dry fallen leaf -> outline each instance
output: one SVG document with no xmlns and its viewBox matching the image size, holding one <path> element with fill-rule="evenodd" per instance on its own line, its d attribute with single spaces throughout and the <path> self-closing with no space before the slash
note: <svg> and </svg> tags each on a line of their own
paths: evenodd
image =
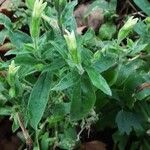
<svg viewBox="0 0 150 150">
<path fill-rule="evenodd" d="M 81 150 L 106 150 L 106 146 L 103 142 L 97 141 L 91 141 L 93 142 L 88 142 L 84 144 L 83 143 L 80 149 Z"/>
<path fill-rule="evenodd" d="M 81 30 L 81 27 L 85 27 L 85 25 L 88 29 L 90 27 L 92 28 L 96 31 L 98 30 L 103 21 L 103 15 L 101 10 L 98 10 L 98 9 L 92 12 L 85 18 L 87 10 L 88 10 L 89 4 L 82 4 L 78 6 L 74 12 L 74 15 L 76 19 L 78 29 L 77 30 L 77 31 L 80 35 Z M 80 32 L 78 32 L 79 30 Z"/>
<path fill-rule="evenodd" d="M 2 11 L 4 9 L 9 9 L 9 8 L 11 4 L 11 0 L 0 0 L 0 11 Z"/>
</svg>

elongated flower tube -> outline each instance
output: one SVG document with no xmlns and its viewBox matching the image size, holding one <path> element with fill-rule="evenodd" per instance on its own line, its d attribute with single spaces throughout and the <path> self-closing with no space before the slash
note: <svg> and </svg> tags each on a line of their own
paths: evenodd
<svg viewBox="0 0 150 150">
<path fill-rule="evenodd" d="M 40 23 L 42 14 L 47 4 L 45 1 L 43 4 L 43 0 L 36 0 L 34 4 L 32 15 L 31 25 L 30 28 L 30 33 L 33 39 L 38 38 L 40 33 Z"/>
<path fill-rule="evenodd" d="M 74 62 L 74 63 L 78 64 L 80 62 L 79 58 L 78 54 L 79 56 L 77 47 L 76 38 L 74 32 L 75 31 L 70 32 L 67 30 L 65 30 L 67 34 L 65 35 L 64 36 L 64 37 L 66 41 L 67 46 L 72 59 Z"/>
<path fill-rule="evenodd" d="M 10 65 L 9 65 L 7 77 L 7 81 L 10 86 L 9 93 L 9 94 L 12 98 L 16 96 L 16 79 L 15 81 L 17 73 L 17 72 L 20 66 L 16 66 L 14 60 L 12 60 Z"/>
<path fill-rule="evenodd" d="M 15 76 L 20 66 L 16 66 L 14 60 L 13 60 L 9 66 L 8 71 L 7 80 L 10 86 L 14 85 L 15 80 Z"/>
<path fill-rule="evenodd" d="M 128 36 L 130 32 L 131 32 L 133 28 L 136 24 L 138 20 L 138 18 L 134 18 L 132 17 L 134 16 L 130 17 L 124 25 L 119 31 L 118 36 L 118 43 L 119 43 Z"/>
<path fill-rule="evenodd" d="M 80 74 L 82 74 L 84 71 L 81 64 L 81 59 L 80 52 L 77 47 L 77 44 L 75 35 L 74 31 L 70 32 L 68 30 L 64 30 L 66 31 L 66 35 L 64 35 L 64 37 L 66 41 L 67 46 L 69 51 L 69 55 L 71 58 L 71 60 L 75 65 L 78 69 Z"/>
<path fill-rule="evenodd" d="M 14 76 L 18 70 L 20 66 L 16 66 L 14 60 L 10 62 L 12 63 L 9 65 L 8 71 L 8 75 Z"/>
<path fill-rule="evenodd" d="M 138 18 L 133 18 L 133 16 L 131 16 L 127 21 L 122 28 L 122 30 L 128 30 L 132 29 L 137 22 L 138 20 Z"/>
</svg>

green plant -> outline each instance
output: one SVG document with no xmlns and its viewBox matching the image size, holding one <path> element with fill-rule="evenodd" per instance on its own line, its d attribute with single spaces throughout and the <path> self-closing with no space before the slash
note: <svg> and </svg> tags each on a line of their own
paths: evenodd
<svg viewBox="0 0 150 150">
<path fill-rule="evenodd" d="M 150 146 L 148 137 L 149 133 L 149 118 L 150 80 L 149 59 L 150 55 L 149 48 L 149 39 L 146 38 L 149 34 L 149 23 L 145 21 L 140 21 L 136 18 L 130 17 L 123 27 L 116 34 L 116 29 L 112 35 L 107 37 L 109 30 L 105 30 L 106 35 L 96 36 L 90 28 L 83 36 L 76 33 L 76 22 L 73 13 L 74 8 L 77 4 L 77 1 L 68 2 L 65 0 L 58 0 L 50 2 L 43 2 L 43 0 L 26 0 L 30 17 L 30 21 L 28 25 L 30 30 L 30 35 L 27 34 L 16 28 L 16 24 L 12 22 L 7 16 L 0 14 L 0 24 L 3 24 L 5 28 L 1 31 L 1 35 L 5 33 L 6 37 L 0 35 L 0 41 L 2 44 L 7 36 L 13 46 L 12 50 L 8 51 L 5 55 L 14 55 L 11 59 L 6 61 L 2 60 L 0 63 L 0 69 L 1 73 L 0 80 L 0 116 L 9 115 L 13 122 L 12 130 L 15 132 L 20 127 L 28 146 L 44 150 L 57 147 L 68 150 L 72 149 L 80 144 L 80 135 L 84 129 L 90 129 L 91 125 L 95 123 L 100 124 L 100 130 L 108 126 L 112 128 L 119 128 L 114 135 L 114 140 L 119 149 L 124 149 L 127 142 L 130 136 L 136 136 L 138 140 L 132 141 L 132 149 L 141 144 L 141 149 L 149 149 Z M 116 5 L 116 0 L 109 2 L 104 1 L 104 7 L 99 7 L 104 10 L 107 20 L 111 21 L 113 27 L 113 16 Z M 97 1 L 91 5 L 91 10 L 99 2 Z M 139 36 L 137 39 L 131 38 L 135 35 Z M 80 131 L 77 132 L 76 127 L 80 127 Z M 111 10 L 109 15 L 107 10 Z M 104 34 L 101 30 L 99 34 Z M 140 30 L 137 28 L 143 28 Z"/>
</svg>

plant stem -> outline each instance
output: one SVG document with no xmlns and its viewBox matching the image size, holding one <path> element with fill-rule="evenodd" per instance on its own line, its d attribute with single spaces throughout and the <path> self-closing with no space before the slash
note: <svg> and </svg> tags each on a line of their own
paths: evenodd
<svg viewBox="0 0 150 150">
<path fill-rule="evenodd" d="M 33 143 L 31 138 L 29 134 L 27 129 L 26 129 L 20 116 L 18 112 L 17 114 L 17 119 L 20 127 L 23 133 L 26 143 L 27 150 L 33 150 Z"/>
<path fill-rule="evenodd" d="M 61 34 L 63 37 L 63 29 L 61 21 L 61 13 L 59 9 L 58 14 L 58 25 L 60 29 Z"/>
<path fill-rule="evenodd" d="M 36 133 L 36 141 L 38 149 L 39 150 L 40 150 L 40 147 L 38 139 L 39 134 L 39 130 L 37 130 Z"/>
</svg>

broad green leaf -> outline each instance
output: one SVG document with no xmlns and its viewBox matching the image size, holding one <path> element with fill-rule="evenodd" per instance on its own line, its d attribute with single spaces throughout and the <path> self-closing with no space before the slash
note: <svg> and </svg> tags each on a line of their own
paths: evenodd
<svg viewBox="0 0 150 150">
<path fill-rule="evenodd" d="M 91 80 L 91 81 L 93 84 L 95 86 L 106 94 L 108 95 L 112 95 L 112 93 L 110 88 L 106 81 L 99 73 L 99 72 L 94 69 L 95 68 L 90 67 L 88 68 L 86 68 L 87 74 L 88 72 L 89 77 Z"/>
<path fill-rule="evenodd" d="M 27 65 L 32 66 L 38 64 L 38 61 L 32 56 L 28 54 L 21 54 L 17 56 L 16 55 L 15 62 L 16 63 L 19 65 Z"/>
<path fill-rule="evenodd" d="M 0 24 L 4 25 L 6 28 L 6 29 L 11 30 L 12 28 L 12 24 L 10 19 L 5 15 L 1 13 L 0 14 Z"/>
<path fill-rule="evenodd" d="M 99 9 L 106 11 L 110 10 L 109 9 L 109 3 L 107 1 L 103 0 L 97 0 L 95 1 L 89 6 L 87 11 L 86 12 L 86 16 L 84 17 L 87 17 L 91 12 L 96 10 Z"/>
<path fill-rule="evenodd" d="M 11 115 L 12 111 L 12 108 L 10 107 L 6 107 L 4 108 L 0 108 L 0 115 L 4 116 L 7 115 Z"/>
<path fill-rule="evenodd" d="M 78 79 L 78 76 L 76 72 L 71 72 L 69 73 L 62 78 L 59 83 L 52 88 L 52 90 L 60 91 L 59 90 L 61 91 L 70 87 L 74 85 Z"/>
<path fill-rule="evenodd" d="M 115 84 L 119 85 L 123 84 L 128 78 L 131 74 L 135 73 L 136 70 L 142 66 L 144 62 L 141 60 L 133 60 L 133 61 L 123 64 L 119 70 L 117 81 L 117 83 Z"/>
<path fill-rule="evenodd" d="M 135 129 L 140 129 L 141 131 L 142 127 L 140 123 L 140 120 L 139 115 L 138 117 L 135 113 L 129 112 L 122 110 L 120 111 L 119 111 L 116 117 L 116 122 L 120 132 L 123 133 L 127 133 L 129 135 L 132 130 L 132 128 Z"/>
<path fill-rule="evenodd" d="M 70 150 L 75 149 L 73 148 L 76 142 L 76 140 L 77 136 L 75 127 L 70 126 L 72 127 L 67 126 L 69 127 L 65 128 L 64 133 L 65 134 L 61 134 L 60 137 L 60 147 L 61 149 Z"/>
<path fill-rule="evenodd" d="M 58 70 L 65 66 L 65 62 L 62 58 L 60 59 L 55 58 L 55 60 L 51 63 L 47 65 L 45 65 L 45 67 L 43 71 L 50 71 L 53 72 L 51 71 L 55 72 L 53 71 Z"/>
<path fill-rule="evenodd" d="M 117 144 L 119 148 L 119 150 L 124 150 L 124 148 L 125 148 L 128 141 L 128 136 L 126 135 L 119 134 L 121 133 L 118 131 L 113 134 L 113 139 L 116 145 Z"/>
<path fill-rule="evenodd" d="M 0 31 L 0 44 L 3 44 L 6 38 L 7 36 L 8 38 L 8 30 L 4 29 L 5 30 Z"/>
<path fill-rule="evenodd" d="M 63 121 L 63 120 L 65 116 L 65 115 L 69 113 L 70 109 L 69 108 L 71 107 L 65 106 L 69 104 L 66 103 L 58 103 L 60 104 L 52 105 L 51 112 L 52 115 L 48 118 L 48 122 L 50 126 L 56 126 L 54 125 L 61 121 Z"/>
<path fill-rule="evenodd" d="M 47 72 L 46 72 L 42 74 L 41 75 L 35 84 L 31 92 L 28 104 L 28 109 L 30 116 L 31 114 L 30 119 L 30 123 L 32 127 L 36 130 L 39 122 L 40 122 L 41 119 L 45 110 L 47 103 L 49 99 L 50 85 L 51 85 L 50 80 L 50 74 Z"/>
<path fill-rule="evenodd" d="M 116 55 L 106 54 L 108 55 L 101 55 L 100 58 L 96 59 L 93 63 L 94 64 L 92 64 L 95 69 L 98 70 L 99 73 L 101 73 L 107 70 L 117 63 L 117 59 Z"/>
<path fill-rule="evenodd" d="M 48 132 L 45 132 L 45 134 L 41 136 L 41 150 L 48 150 L 49 145 L 50 141 L 49 135 Z"/>
<path fill-rule="evenodd" d="M 54 41 L 50 41 L 50 42 L 52 45 L 61 56 L 65 59 L 67 59 L 67 52 L 64 47 L 61 46 L 61 48 L 59 44 Z M 64 41 L 63 40 L 63 42 L 64 42 Z"/>
<path fill-rule="evenodd" d="M 141 44 L 139 40 L 137 41 L 134 43 L 133 43 L 131 47 L 128 48 L 131 50 L 130 54 L 133 55 L 138 53 L 145 49 L 145 47 L 149 44 Z"/>
<path fill-rule="evenodd" d="M 88 78 L 82 77 L 76 84 L 73 89 L 71 104 L 71 111 L 70 109 L 71 120 L 79 120 L 86 116 L 91 110 L 93 107 L 95 103 L 96 99 L 95 93 L 92 85 Z"/>
<path fill-rule="evenodd" d="M 70 30 L 68 31 L 76 30 L 76 21 L 73 14 L 74 9 L 77 4 L 77 0 L 74 0 L 74 1 L 67 3 L 67 4 L 64 9 L 62 13 L 61 14 L 61 22 L 64 28 Z"/>
<path fill-rule="evenodd" d="M 117 0 L 110 0 L 109 5 L 110 10 L 115 11 L 116 11 L 117 4 Z"/>
<path fill-rule="evenodd" d="M 116 25 L 110 23 L 106 23 L 102 25 L 99 30 L 99 37 L 103 40 L 108 40 L 112 39 L 116 32 Z"/>
<path fill-rule="evenodd" d="M 139 92 L 135 94 L 135 97 L 139 100 L 141 100 L 148 99 L 146 100 L 150 99 L 150 88 L 148 87 Z"/>
<path fill-rule="evenodd" d="M 147 26 L 143 21 L 139 21 L 134 27 L 134 31 L 138 34 L 142 36 L 146 36 L 144 35 L 149 33 L 147 31 Z"/>
<path fill-rule="evenodd" d="M 9 37 L 13 45 L 14 44 L 19 50 L 19 48 L 22 49 L 25 43 L 30 43 L 31 41 L 31 37 L 27 34 L 23 32 L 19 31 L 14 31 L 13 33 L 11 32 L 9 33 Z"/>
<path fill-rule="evenodd" d="M 28 8 L 33 9 L 34 4 L 35 0 L 26 0 L 26 4 Z"/>
<path fill-rule="evenodd" d="M 149 16 L 150 16 L 150 2 L 147 0 L 134 0 L 134 3 L 144 12 Z"/>
<path fill-rule="evenodd" d="M 37 71 L 33 65 L 28 66 L 30 65 L 21 65 L 18 72 L 20 80 L 21 79 L 22 79 L 29 75 L 30 75 L 36 72 Z M 32 75 L 32 79 L 33 81 L 33 77 Z"/>
<path fill-rule="evenodd" d="M 0 92 L 0 106 L 3 106 L 8 100 L 8 98 Z"/>
</svg>

